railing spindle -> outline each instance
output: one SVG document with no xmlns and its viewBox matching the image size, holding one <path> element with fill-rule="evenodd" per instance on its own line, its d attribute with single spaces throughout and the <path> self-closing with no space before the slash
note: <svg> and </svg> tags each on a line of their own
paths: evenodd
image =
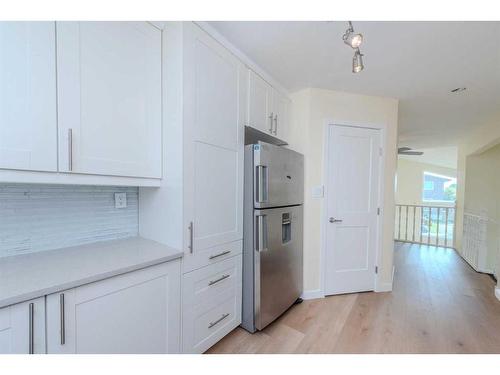
<svg viewBox="0 0 500 375">
<path fill-rule="evenodd" d="M 436 241 L 436 246 L 439 246 L 439 228 L 440 212 L 440 207 L 438 207 L 437 210 L 437 224 Z"/>
<path fill-rule="evenodd" d="M 447 240 L 448 224 L 448 212 L 449 208 L 447 207 L 446 206 L 445 213 L 445 247 L 447 247 Z"/>
<path fill-rule="evenodd" d="M 415 234 L 416 212 L 416 206 L 413 206 L 413 227 L 412 242 L 415 242 Z"/>
<path fill-rule="evenodd" d="M 427 244 L 431 245 L 430 244 L 430 236 L 431 230 L 432 218 L 431 220 L 432 212 L 432 207 L 428 207 L 429 209 L 428 226 L 428 239 Z"/>
<path fill-rule="evenodd" d="M 398 221 L 399 219 L 398 226 L 398 239 L 401 239 L 401 215 L 402 207 L 403 206 L 399 205 L 399 214 Z"/>
<path fill-rule="evenodd" d="M 423 215 L 424 217 L 423 211 L 424 207 L 422 205 L 420 208 L 420 217 L 421 215 L 420 220 L 420 241 L 418 242 L 422 243 L 422 235 L 423 219 Z"/>
<path fill-rule="evenodd" d="M 408 205 L 406 205 L 406 211 L 405 209 L 406 213 L 405 226 L 405 239 L 407 242 L 408 238 L 408 232 L 407 234 L 408 226 Z"/>
</svg>

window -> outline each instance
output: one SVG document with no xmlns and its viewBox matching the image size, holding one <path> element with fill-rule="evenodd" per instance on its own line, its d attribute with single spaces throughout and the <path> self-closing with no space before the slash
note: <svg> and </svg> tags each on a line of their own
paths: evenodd
<svg viewBox="0 0 500 375">
<path fill-rule="evenodd" d="M 454 203 L 456 199 L 456 178 L 447 176 L 440 175 L 428 172 L 424 172 L 423 191 L 423 201 L 428 201 L 447 202 Z"/>
<path fill-rule="evenodd" d="M 424 179 L 424 190 L 434 190 L 434 181 L 425 181 Z"/>
</svg>

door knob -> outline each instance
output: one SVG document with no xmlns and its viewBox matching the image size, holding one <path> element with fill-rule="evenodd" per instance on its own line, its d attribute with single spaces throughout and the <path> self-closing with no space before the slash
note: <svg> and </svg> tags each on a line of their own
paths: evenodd
<svg viewBox="0 0 500 375">
<path fill-rule="evenodd" d="M 329 220 L 330 223 L 334 223 L 341 222 L 343 221 L 340 219 L 336 219 L 332 217 L 330 217 Z"/>
</svg>

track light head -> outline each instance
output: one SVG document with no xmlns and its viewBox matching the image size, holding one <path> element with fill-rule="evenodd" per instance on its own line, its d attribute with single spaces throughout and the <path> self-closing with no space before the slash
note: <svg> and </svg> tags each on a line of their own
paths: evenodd
<svg viewBox="0 0 500 375">
<path fill-rule="evenodd" d="M 343 40 L 345 44 L 349 45 L 351 48 L 356 49 L 362 44 L 363 40 L 363 35 L 359 33 L 355 33 L 352 25 L 351 21 L 348 21 L 349 25 L 349 28 L 348 28 L 343 36 Z"/>
<path fill-rule="evenodd" d="M 364 68 L 362 56 L 363 57 L 358 47 L 355 52 L 353 57 L 352 68 L 352 72 L 354 73 L 358 73 L 362 71 Z"/>
</svg>

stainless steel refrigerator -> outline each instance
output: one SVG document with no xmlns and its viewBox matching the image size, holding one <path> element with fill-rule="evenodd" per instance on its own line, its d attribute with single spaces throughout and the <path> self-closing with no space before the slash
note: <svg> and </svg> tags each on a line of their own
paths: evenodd
<svg viewBox="0 0 500 375">
<path fill-rule="evenodd" d="M 253 333 L 257 330 L 261 330 L 277 318 L 299 299 L 303 288 L 303 212 L 304 182 L 304 164 L 303 155 L 282 147 L 261 142 L 245 146 L 244 205 L 243 277 L 243 302 L 242 327 Z"/>
</svg>

